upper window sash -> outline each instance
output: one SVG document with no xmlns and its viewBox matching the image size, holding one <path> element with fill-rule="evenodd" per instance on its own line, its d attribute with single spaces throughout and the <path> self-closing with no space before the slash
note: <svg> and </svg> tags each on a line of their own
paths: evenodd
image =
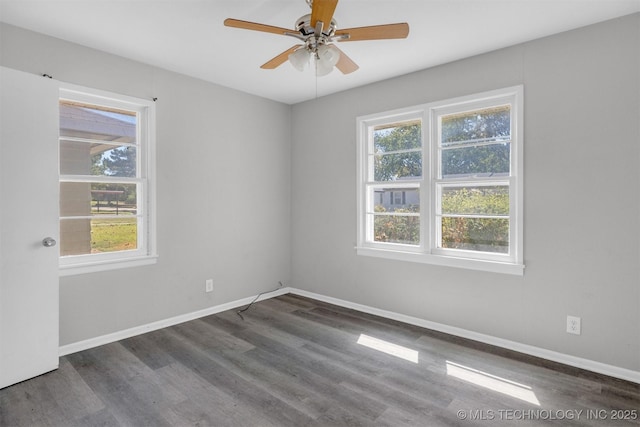
<svg viewBox="0 0 640 427">
<path fill-rule="evenodd" d="M 377 182 L 379 183 L 388 182 L 421 180 L 424 175 L 424 159 L 422 159 L 424 141 L 423 118 L 422 114 L 411 111 L 395 113 L 387 117 L 383 117 L 362 124 L 366 128 L 362 131 L 367 135 L 365 155 L 366 174 L 365 181 L 371 183 Z M 397 129 L 414 127 L 418 126 L 420 130 L 418 141 L 414 141 L 409 138 L 398 141 L 395 145 L 387 141 L 379 141 L 385 136 L 381 136 L 376 143 L 376 134 L 381 135 L 388 129 L 392 131 Z M 416 171 L 411 168 L 405 171 L 393 169 L 394 159 L 398 161 L 409 160 L 417 155 L 421 159 L 420 172 L 411 174 Z M 394 174 L 391 172 L 399 172 Z"/>
</svg>

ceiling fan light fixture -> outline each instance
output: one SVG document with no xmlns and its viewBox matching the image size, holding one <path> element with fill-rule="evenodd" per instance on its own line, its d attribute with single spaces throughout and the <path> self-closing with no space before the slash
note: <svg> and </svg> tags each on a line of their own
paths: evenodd
<svg viewBox="0 0 640 427">
<path fill-rule="evenodd" d="M 329 74 L 337 63 L 340 57 L 340 52 L 332 45 L 322 45 L 317 48 L 316 56 L 316 76 L 323 76 Z"/>
<path fill-rule="evenodd" d="M 316 76 L 320 77 L 323 76 L 328 75 L 333 70 L 333 66 L 324 62 L 320 59 L 316 59 L 315 64 L 316 62 Z"/>
<path fill-rule="evenodd" d="M 293 52 L 288 56 L 289 61 L 293 66 L 295 68 L 299 71 L 304 71 L 307 67 L 309 63 L 310 59 L 310 53 L 305 47 L 301 47 Z"/>
<path fill-rule="evenodd" d="M 317 50 L 317 54 L 320 61 L 325 63 L 333 67 L 337 64 L 340 56 L 340 52 L 332 45 L 320 45 Z"/>
</svg>

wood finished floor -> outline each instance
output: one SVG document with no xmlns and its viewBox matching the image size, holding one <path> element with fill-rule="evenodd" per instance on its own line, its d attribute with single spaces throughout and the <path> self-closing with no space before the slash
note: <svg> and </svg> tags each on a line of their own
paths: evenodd
<svg viewBox="0 0 640 427">
<path fill-rule="evenodd" d="M 366 426 L 492 426 L 496 425 L 621 426 L 640 425 L 640 385 L 629 383 L 485 345 L 289 294 L 257 303 L 241 318 L 232 310 L 63 357 L 57 371 L 0 390 L 0 426 Z M 361 334 L 418 351 L 418 364 L 357 343 Z M 616 415 L 637 419 L 616 421 L 611 418 Z"/>
</svg>

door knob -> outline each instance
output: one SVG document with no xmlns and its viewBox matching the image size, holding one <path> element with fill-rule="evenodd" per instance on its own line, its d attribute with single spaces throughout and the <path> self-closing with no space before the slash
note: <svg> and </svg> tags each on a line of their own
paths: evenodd
<svg viewBox="0 0 640 427">
<path fill-rule="evenodd" d="M 48 247 L 52 247 L 56 245 L 56 240 L 50 237 L 47 237 L 42 240 L 42 242 L 43 246 Z"/>
</svg>

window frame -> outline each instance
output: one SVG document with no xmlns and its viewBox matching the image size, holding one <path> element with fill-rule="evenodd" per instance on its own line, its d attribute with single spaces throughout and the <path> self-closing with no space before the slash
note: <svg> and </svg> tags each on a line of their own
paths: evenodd
<svg viewBox="0 0 640 427">
<path fill-rule="evenodd" d="M 155 105 L 153 101 L 64 83 L 60 88 L 59 102 L 71 101 L 113 109 L 136 112 L 136 177 L 121 177 L 114 179 L 107 177 L 88 175 L 62 175 L 59 170 L 59 183 L 68 182 L 84 182 L 89 183 L 98 182 L 132 184 L 136 185 L 138 215 L 137 224 L 137 248 L 133 250 L 118 251 L 101 253 L 59 256 L 59 271 L 61 276 L 73 275 L 153 264 L 157 262 L 156 236 L 155 173 L 156 160 L 155 155 Z M 65 137 L 59 136 L 59 144 Z"/>
<path fill-rule="evenodd" d="M 356 253 L 359 255 L 501 273 L 519 275 L 524 275 L 523 247 L 523 86 L 520 85 L 428 103 L 406 108 L 357 117 L 357 237 Z M 372 129 L 376 126 L 392 123 L 420 115 L 422 122 L 422 177 L 419 184 L 421 236 L 420 246 L 374 242 L 367 218 L 369 178 L 372 174 L 369 159 L 372 148 Z M 507 104 L 511 106 L 510 175 L 493 178 L 462 178 L 444 179 L 440 178 L 439 116 L 478 110 Z M 498 183 L 509 183 L 509 254 L 504 254 L 439 247 L 438 211 L 440 200 L 438 195 L 443 186 L 478 185 L 492 185 Z M 395 185 L 399 181 L 389 181 Z"/>
</svg>

